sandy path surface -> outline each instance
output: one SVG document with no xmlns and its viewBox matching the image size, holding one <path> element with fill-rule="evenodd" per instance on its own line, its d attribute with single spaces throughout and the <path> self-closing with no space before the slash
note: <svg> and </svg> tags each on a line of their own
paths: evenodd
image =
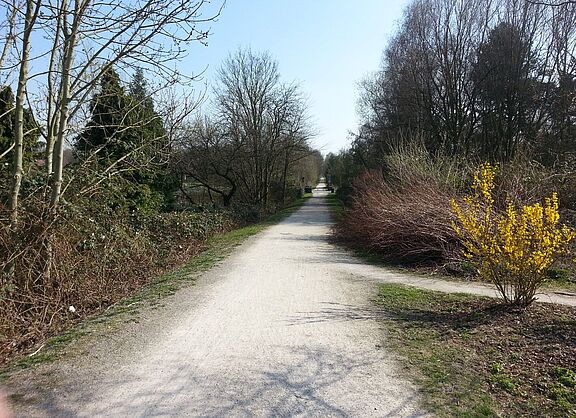
<svg viewBox="0 0 576 418">
<path fill-rule="evenodd" d="M 419 407 L 415 389 L 401 377 L 401 367 L 382 346 L 383 333 L 376 320 L 377 315 L 370 301 L 375 291 L 370 269 L 364 271 L 359 262 L 327 242 L 331 217 L 320 192 L 291 217 L 250 240 L 224 262 L 199 278 L 197 285 L 182 290 L 166 301 L 166 306 L 148 313 L 136 323 L 125 324 L 104 338 L 93 338 L 81 356 L 41 367 L 33 372 L 34 379 L 27 379 L 26 374 L 14 378 L 16 391 L 28 397 L 18 411 L 20 416 L 145 417 L 191 416 L 216 417 L 413 417 L 426 415 Z"/>
</svg>

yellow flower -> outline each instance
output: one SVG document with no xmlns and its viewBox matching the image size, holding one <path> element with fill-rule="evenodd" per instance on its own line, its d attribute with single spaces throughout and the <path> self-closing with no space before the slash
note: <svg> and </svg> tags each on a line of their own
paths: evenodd
<svg viewBox="0 0 576 418">
<path fill-rule="evenodd" d="M 510 200 L 504 212 L 495 211 L 493 197 L 495 173 L 495 168 L 487 163 L 481 165 L 473 179 L 472 194 L 465 196 L 460 205 L 453 199 L 451 205 L 457 220 L 454 224 L 454 229 L 462 241 L 465 257 L 477 262 L 478 274 L 487 281 L 510 280 L 522 287 L 522 280 L 534 279 L 542 281 L 544 271 L 549 268 L 557 256 L 568 253 L 570 242 L 576 238 L 576 232 L 565 225 L 559 226 L 558 197 L 555 192 L 549 197 L 544 199 L 544 205 L 536 203 L 518 208 Z"/>
</svg>

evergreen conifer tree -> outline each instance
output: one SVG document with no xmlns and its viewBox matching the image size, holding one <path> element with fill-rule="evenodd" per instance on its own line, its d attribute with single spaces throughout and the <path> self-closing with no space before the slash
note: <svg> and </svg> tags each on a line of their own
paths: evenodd
<svg viewBox="0 0 576 418">
<path fill-rule="evenodd" d="M 91 119 L 82 135 L 77 139 L 76 148 L 82 153 L 97 152 L 99 164 L 109 165 L 119 160 L 118 169 L 126 168 L 121 177 L 125 180 L 124 193 L 130 207 L 141 211 L 155 211 L 166 202 L 173 188 L 165 183 L 169 180 L 166 175 L 167 165 L 166 151 L 167 143 L 165 130 L 160 116 L 154 111 L 153 100 L 148 92 L 147 83 L 142 70 L 137 70 L 126 92 L 122 85 L 118 73 L 112 69 L 102 78 L 100 90 L 92 99 L 90 107 L 92 114 Z"/>
</svg>

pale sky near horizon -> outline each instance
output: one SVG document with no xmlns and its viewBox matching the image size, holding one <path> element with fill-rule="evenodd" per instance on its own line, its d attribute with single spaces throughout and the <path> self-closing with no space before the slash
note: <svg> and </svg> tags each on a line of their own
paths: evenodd
<svg viewBox="0 0 576 418">
<path fill-rule="evenodd" d="M 217 22 L 212 23 L 207 47 L 196 45 L 191 47 L 189 55 L 180 65 L 192 72 L 197 72 L 207 68 L 204 77 L 209 86 L 215 79 L 215 73 L 225 58 L 240 47 L 249 47 L 255 52 L 268 51 L 278 62 L 281 79 L 288 83 L 295 81 L 300 84 L 302 92 L 308 97 L 311 118 L 318 133 L 312 144 L 324 153 L 337 152 L 349 144 L 348 132 L 356 130 L 358 123 L 357 109 L 358 82 L 379 67 L 384 47 L 395 31 L 403 10 L 410 0 L 358 0 L 354 1 L 332 0 L 228 0 Z"/>
</svg>

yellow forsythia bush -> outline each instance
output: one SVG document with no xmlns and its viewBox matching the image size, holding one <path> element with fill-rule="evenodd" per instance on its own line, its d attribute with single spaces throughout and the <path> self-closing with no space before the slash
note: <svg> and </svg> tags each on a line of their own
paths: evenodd
<svg viewBox="0 0 576 418">
<path fill-rule="evenodd" d="M 488 163 L 481 165 L 474 177 L 471 194 L 464 197 L 461 203 L 452 200 L 452 207 L 457 219 L 453 226 L 464 246 L 464 255 L 476 264 L 478 273 L 484 280 L 494 283 L 506 303 L 528 306 L 534 299 L 537 291 L 545 279 L 545 272 L 551 265 L 556 257 L 569 252 L 569 244 L 576 236 L 575 231 L 559 223 L 558 198 L 556 192 L 544 200 L 544 204 L 538 203 L 517 208 L 513 203 L 509 202 L 505 211 L 499 211 L 495 208 L 493 195 L 494 187 L 495 168 Z"/>
</svg>

